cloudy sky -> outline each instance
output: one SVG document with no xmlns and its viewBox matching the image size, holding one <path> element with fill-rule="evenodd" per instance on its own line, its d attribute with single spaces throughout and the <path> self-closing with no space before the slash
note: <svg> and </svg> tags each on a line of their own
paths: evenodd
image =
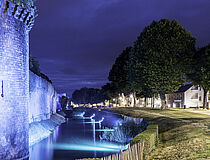
<svg viewBox="0 0 210 160">
<path fill-rule="evenodd" d="M 108 82 L 107 77 L 110 70 L 117 56 L 128 46 L 132 45 L 144 27 L 148 25 L 154 20 L 158 21 L 162 18 L 176 19 L 180 24 L 192 33 L 197 39 L 197 47 L 201 47 L 210 43 L 210 0 L 37 0 L 38 15 L 34 26 L 30 34 L 30 52 L 40 63 L 42 72 L 48 76 L 52 80 L 55 87 L 58 92 L 65 92 L 71 97 L 73 91 L 82 87 L 90 87 L 99 88 L 104 84 Z"/>
</svg>

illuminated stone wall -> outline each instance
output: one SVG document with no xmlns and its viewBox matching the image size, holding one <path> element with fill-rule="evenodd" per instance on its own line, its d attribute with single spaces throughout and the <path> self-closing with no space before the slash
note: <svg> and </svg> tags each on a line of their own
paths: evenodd
<svg viewBox="0 0 210 160">
<path fill-rule="evenodd" d="M 28 50 L 29 46 L 28 35 L 28 31 L 30 30 L 34 14 L 33 9 L 30 11 L 8 1 L 4 0 L 0 0 L 0 160 L 7 160 L 23 158 L 27 158 L 29 153 L 28 136 L 28 130 L 29 126 L 28 117 L 29 87 L 29 57 Z"/>
<path fill-rule="evenodd" d="M 29 104 L 29 123 L 35 122 L 43 120 L 49 119 L 52 114 L 56 113 L 56 107 L 58 99 L 57 93 L 56 92 L 52 84 L 30 71 L 29 74 L 29 91 L 30 95 Z"/>
</svg>

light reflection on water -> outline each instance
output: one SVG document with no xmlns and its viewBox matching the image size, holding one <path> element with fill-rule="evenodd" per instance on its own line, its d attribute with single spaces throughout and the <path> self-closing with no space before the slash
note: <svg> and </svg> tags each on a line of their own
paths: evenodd
<svg viewBox="0 0 210 160">
<path fill-rule="evenodd" d="M 30 160 L 68 160 L 72 160 L 80 158 L 103 157 L 111 154 L 119 152 L 121 146 L 111 143 L 104 143 L 99 141 L 99 136 L 103 132 L 100 132 L 101 124 L 93 123 L 89 123 L 95 120 L 87 119 L 67 119 L 67 122 L 56 128 L 56 130 L 47 138 L 30 148 Z"/>
</svg>

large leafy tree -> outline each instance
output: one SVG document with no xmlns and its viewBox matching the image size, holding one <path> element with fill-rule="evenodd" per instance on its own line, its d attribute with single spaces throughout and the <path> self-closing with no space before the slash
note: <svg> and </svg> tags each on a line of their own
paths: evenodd
<svg viewBox="0 0 210 160">
<path fill-rule="evenodd" d="M 140 89 L 137 82 L 133 79 L 134 74 L 133 69 L 134 69 L 133 52 L 133 48 L 131 47 L 129 47 L 125 49 L 116 60 L 109 73 L 109 77 L 108 78 L 111 82 L 110 87 L 111 85 L 112 95 L 113 93 L 116 97 L 117 94 L 125 93 L 123 94 L 127 95 L 132 93 L 133 94 L 134 102 L 134 107 L 136 104 L 136 96 L 140 91 Z"/>
<path fill-rule="evenodd" d="M 131 47 L 128 47 L 122 52 L 116 60 L 109 73 L 109 77 L 108 78 L 111 83 L 112 89 L 116 90 L 114 92 L 120 93 L 124 93 L 128 92 L 128 74 L 127 65 L 129 60 L 130 50 L 131 52 Z"/>
<path fill-rule="evenodd" d="M 194 56 L 193 55 L 192 71 L 188 76 L 189 78 L 194 84 L 199 85 L 203 88 L 204 92 L 203 99 L 203 108 L 205 109 L 207 105 L 207 93 L 210 89 L 210 43 L 209 45 L 198 50 Z"/>
<path fill-rule="evenodd" d="M 168 19 L 162 19 L 159 21 L 153 21 L 152 24 L 145 28 L 136 41 L 134 46 L 135 68 L 136 72 L 141 72 L 136 74 L 138 83 L 145 83 L 146 88 L 145 87 L 141 88 L 143 89 L 149 88 L 149 93 L 154 91 L 159 93 L 161 98 L 161 108 L 163 109 L 165 106 L 165 94 L 176 91 L 183 83 L 184 75 L 186 71 L 187 73 L 190 65 L 191 59 L 195 51 L 195 45 L 196 39 L 187 31 L 180 25 L 178 24 L 176 20 L 169 21 Z"/>
<path fill-rule="evenodd" d="M 131 53 L 130 51 L 130 57 L 129 62 L 127 66 L 128 72 L 128 77 L 129 87 L 131 91 L 132 91 L 135 98 L 134 99 L 134 106 L 135 104 L 136 94 L 139 97 L 145 97 L 145 102 L 147 97 L 152 97 L 155 93 L 155 92 L 151 87 L 151 85 L 149 85 L 150 81 L 147 81 L 149 80 L 145 78 L 146 74 L 143 72 L 147 71 L 145 70 L 140 66 L 138 62 L 138 58 L 134 52 L 135 52 L 135 49 L 132 49 Z"/>
<path fill-rule="evenodd" d="M 109 100 L 110 101 L 112 99 L 117 97 L 118 95 L 119 94 L 115 91 L 118 89 L 115 89 L 113 85 L 110 83 L 105 84 L 107 85 L 102 86 L 101 92 L 102 90 L 103 97 L 105 100 Z"/>
</svg>

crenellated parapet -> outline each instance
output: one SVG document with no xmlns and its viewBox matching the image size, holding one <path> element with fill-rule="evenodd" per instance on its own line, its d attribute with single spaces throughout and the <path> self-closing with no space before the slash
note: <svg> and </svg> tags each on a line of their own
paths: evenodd
<svg viewBox="0 0 210 160">
<path fill-rule="evenodd" d="M 11 1 L 7 0 L 0 0 L 0 11 L 4 13 L 2 14 L 8 14 L 10 16 L 14 16 L 14 18 L 24 23 L 26 27 L 27 30 L 30 31 L 34 24 L 35 19 L 37 16 L 37 11 L 35 6 L 28 7 L 24 7 L 24 5 L 17 4 Z"/>
</svg>

